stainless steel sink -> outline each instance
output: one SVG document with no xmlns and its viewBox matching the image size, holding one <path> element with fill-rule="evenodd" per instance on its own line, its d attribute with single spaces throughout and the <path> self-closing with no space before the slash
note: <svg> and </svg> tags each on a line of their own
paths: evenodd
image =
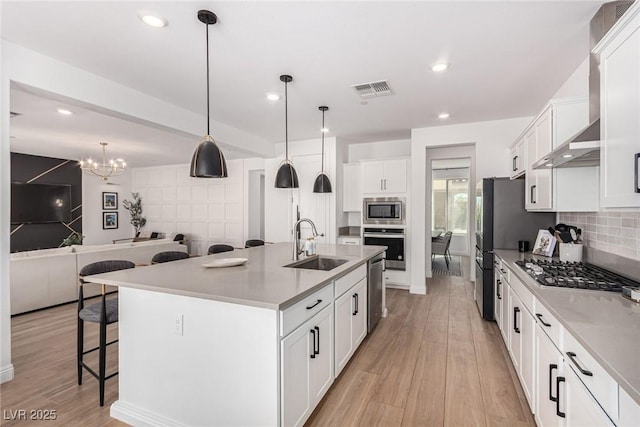
<svg viewBox="0 0 640 427">
<path fill-rule="evenodd" d="M 348 259 L 332 258 L 320 256 L 314 256 L 309 258 L 286 265 L 285 267 L 306 269 L 315 270 L 329 271 L 349 261 Z"/>
</svg>

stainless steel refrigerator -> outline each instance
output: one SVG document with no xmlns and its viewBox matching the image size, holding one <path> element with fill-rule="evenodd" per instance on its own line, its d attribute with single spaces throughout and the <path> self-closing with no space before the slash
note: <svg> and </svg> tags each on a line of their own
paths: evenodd
<svg viewBox="0 0 640 427">
<path fill-rule="evenodd" d="M 478 182 L 476 188 L 476 271 L 475 294 L 476 303 L 483 318 L 487 320 L 494 320 L 494 249 L 509 249 L 518 250 L 518 241 L 523 240 L 529 241 L 532 250 L 539 230 L 548 228 L 556 223 L 556 214 L 551 212 L 526 212 L 525 207 L 525 183 L 523 179 L 511 180 L 507 178 L 487 178 Z"/>
</svg>

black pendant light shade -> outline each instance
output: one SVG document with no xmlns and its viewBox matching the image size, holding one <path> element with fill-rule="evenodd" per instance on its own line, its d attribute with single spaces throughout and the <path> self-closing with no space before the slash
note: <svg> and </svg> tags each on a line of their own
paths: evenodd
<svg viewBox="0 0 640 427">
<path fill-rule="evenodd" d="M 299 182 L 297 174 L 295 169 L 293 165 L 289 160 L 285 160 L 280 166 L 277 172 L 275 182 L 275 188 L 299 188 Z"/>
<path fill-rule="evenodd" d="M 322 136 L 322 158 L 321 162 L 322 166 L 320 174 L 316 178 L 314 183 L 313 192 L 316 193 L 332 193 L 332 188 L 331 183 L 329 178 L 324 172 L 324 141 L 325 125 L 324 116 L 325 112 L 329 109 L 327 106 L 320 106 L 319 109 L 322 113 L 322 130 L 321 128 Z"/>
<path fill-rule="evenodd" d="M 228 176 L 226 162 L 223 154 L 210 134 L 210 101 L 209 78 L 209 45 L 208 26 L 217 23 L 217 17 L 213 12 L 206 10 L 200 10 L 197 15 L 198 19 L 206 25 L 206 50 L 207 112 L 207 134 L 203 136 L 196 150 L 193 155 L 190 168 L 190 176 L 200 178 L 223 178 Z"/>
<path fill-rule="evenodd" d="M 298 176 L 292 163 L 288 157 L 288 101 L 287 84 L 292 81 L 292 76 L 288 75 L 281 75 L 280 79 L 285 85 L 285 159 L 281 164 L 277 172 L 275 180 L 275 188 L 299 188 L 299 183 Z"/>
<path fill-rule="evenodd" d="M 210 135 L 205 135 L 198 146 L 192 158 L 190 170 L 190 177 L 209 178 L 223 178 L 228 176 L 226 162 L 223 154 L 213 139 Z"/>
<path fill-rule="evenodd" d="M 325 173 L 320 173 L 316 178 L 313 189 L 313 193 L 332 193 L 332 188 L 331 183 L 329 178 Z"/>
</svg>

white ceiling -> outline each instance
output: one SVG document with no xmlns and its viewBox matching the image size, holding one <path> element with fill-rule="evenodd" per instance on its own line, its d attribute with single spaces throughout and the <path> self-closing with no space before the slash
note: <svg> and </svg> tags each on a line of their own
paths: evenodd
<svg viewBox="0 0 640 427">
<path fill-rule="evenodd" d="M 603 1 L 401 2 L 392 1 L 362 2 L 277 2 L 145 1 L 108 2 L 2 1 L 2 38 L 42 53 L 201 114 L 206 113 L 204 27 L 195 16 L 200 8 L 210 9 L 218 15 L 219 23 L 211 27 L 212 118 L 274 142 L 284 140 L 284 102 L 271 103 L 265 99 L 266 92 L 284 92 L 278 75 L 288 73 L 295 79 L 289 86 L 289 140 L 318 138 L 321 118 L 318 105 L 329 105 L 326 119 L 331 135 L 348 142 L 374 141 L 409 138 L 411 128 L 533 115 L 588 54 L 588 22 Z M 362 102 L 350 85 L 387 78 L 395 94 Z M 121 140 L 123 156 L 132 140 L 140 142 L 132 152 L 154 149 L 153 142 L 127 124 L 122 124 L 122 134 L 110 136 L 115 150 Z M 139 10 L 154 10 L 166 18 L 170 24 L 161 30 L 147 27 L 136 17 Z M 443 60 L 451 63 L 450 69 L 438 75 L 429 70 L 432 63 Z M 77 137 L 94 143 L 103 136 L 86 134 Z M 437 114 L 446 110 L 452 117 L 444 123 L 437 118 Z M 28 130 L 34 140 L 39 127 L 35 125 Z M 31 106 L 24 103 L 26 121 Z M 167 158 L 171 158 L 171 146 L 167 146 Z M 32 98 L 35 109 L 40 102 Z"/>
</svg>

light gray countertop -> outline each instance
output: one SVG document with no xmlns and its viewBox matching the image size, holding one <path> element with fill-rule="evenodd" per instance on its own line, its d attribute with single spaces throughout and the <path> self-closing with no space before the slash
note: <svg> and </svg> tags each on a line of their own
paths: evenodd
<svg viewBox="0 0 640 427">
<path fill-rule="evenodd" d="M 631 397 L 636 403 L 640 404 L 640 305 L 626 299 L 618 293 L 560 288 L 542 287 L 527 273 L 517 265 L 514 261 L 533 258 L 531 254 L 524 254 L 511 250 L 496 250 L 495 252 L 503 261 L 507 262 L 512 271 L 536 297 L 538 301 L 546 307 L 575 339 L 580 342 L 591 355 Z"/>
<path fill-rule="evenodd" d="M 381 246 L 337 245 L 318 244 L 316 253 L 331 257 L 346 258 L 350 261 L 329 271 L 323 271 L 283 267 L 292 262 L 292 243 L 278 243 L 200 257 L 96 275 L 86 277 L 87 281 L 104 284 L 220 301 L 273 309 L 282 309 L 302 299 L 332 280 L 348 272 L 377 255 L 384 252 L 387 247 Z M 204 268 L 202 264 L 222 258 L 247 258 L 249 262 L 240 266 L 220 268 Z"/>
</svg>

